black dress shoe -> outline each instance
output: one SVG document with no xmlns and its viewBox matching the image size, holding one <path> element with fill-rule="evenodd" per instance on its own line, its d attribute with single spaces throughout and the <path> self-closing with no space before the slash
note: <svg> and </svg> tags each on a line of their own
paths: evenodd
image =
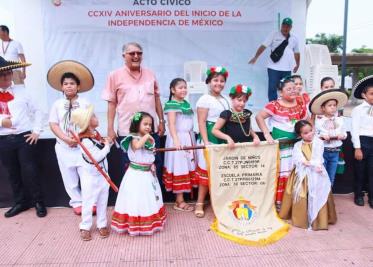
<svg viewBox="0 0 373 267">
<path fill-rule="evenodd" d="M 36 202 L 35 205 L 36 213 L 38 217 L 45 217 L 47 214 L 47 210 L 43 202 Z"/>
<path fill-rule="evenodd" d="M 363 197 L 358 197 L 354 199 L 354 203 L 359 206 L 364 206 L 364 201 Z"/>
<path fill-rule="evenodd" d="M 368 201 L 370 208 L 372 208 L 373 210 L 373 199 L 372 199 L 368 200 Z"/>
<path fill-rule="evenodd" d="M 29 207 L 24 204 L 17 204 L 10 209 L 3 215 L 7 218 L 9 218 L 15 216 L 24 211 L 29 209 Z"/>
</svg>

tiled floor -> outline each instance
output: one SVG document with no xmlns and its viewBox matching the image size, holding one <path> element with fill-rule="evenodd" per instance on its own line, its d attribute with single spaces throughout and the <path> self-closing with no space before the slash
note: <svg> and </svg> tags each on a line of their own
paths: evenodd
<svg viewBox="0 0 373 267">
<path fill-rule="evenodd" d="M 149 266 L 291 266 L 373 266 L 373 210 L 366 205 L 362 207 L 358 207 L 353 204 L 351 195 L 335 196 L 338 214 L 338 223 L 326 231 L 315 232 L 292 228 L 287 236 L 275 244 L 264 247 L 257 247 L 241 246 L 218 236 L 208 229 L 214 217 L 210 207 L 204 219 L 197 219 L 190 213 L 176 212 L 168 205 L 168 219 L 165 230 L 150 237 L 130 237 L 126 235 L 119 235 L 112 233 L 108 239 L 100 239 L 95 231 L 91 242 L 80 241 L 78 227 L 80 218 L 72 213 L 71 209 L 63 208 L 50 208 L 48 216 L 41 219 L 36 217 L 34 210 L 27 211 L 13 218 L 7 219 L 0 215 L 0 265 L 7 266 Z M 112 207 L 108 213 L 110 217 Z"/>
</svg>

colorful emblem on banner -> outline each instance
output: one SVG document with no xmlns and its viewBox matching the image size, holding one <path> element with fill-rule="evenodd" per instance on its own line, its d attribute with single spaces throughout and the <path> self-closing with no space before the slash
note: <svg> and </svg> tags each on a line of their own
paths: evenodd
<svg viewBox="0 0 373 267">
<path fill-rule="evenodd" d="M 62 4 L 62 0 L 52 0 L 52 3 L 56 6 L 58 7 L 59 6 Z"/>
<path fill-rule="evenodd" d="M 231 205 L 229 206 L 234 216 L 237 220 L 249 222 L 253 219 L 256 207 L 248 200 L 245 199 L 241 197 L 237 200 L 233 201 Z"/>
</svg>

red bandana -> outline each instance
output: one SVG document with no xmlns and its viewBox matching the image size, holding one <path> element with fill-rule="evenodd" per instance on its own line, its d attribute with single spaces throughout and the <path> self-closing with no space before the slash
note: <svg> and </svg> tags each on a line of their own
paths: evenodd
<svg viewBox="0 0 373 267">
<path fill-rule="evenodd" d="M 11 93 L 7 92 L 0 92 L 0 102 L 8 102 L 14 99 L 14 97 Z"/>
<path fill-rule="evenodd" d="M 3 114 L 10 115 L 10 113 L 7 102 L 11 101 L 15 98 L 14 97 L 11 93 L 7 92 L 0 92 L 0 114 Z"/>
</svg>

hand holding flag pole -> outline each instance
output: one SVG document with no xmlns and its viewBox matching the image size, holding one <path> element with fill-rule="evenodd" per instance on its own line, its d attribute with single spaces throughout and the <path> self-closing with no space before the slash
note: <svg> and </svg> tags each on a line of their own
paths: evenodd
<svg viewBox="0 0 373 267">
<path fill-rule="evenodd" d="M 89 158 L 96 168 L 100 173 L 106 180 L 109 184 L 112 189 L 116 192 L 118 192 L 118 190 L 117 186 L 116 186 L 108 175 L 97 162 L 93 157 L 86 147 L 84 146 L 80 140 L 80 139 L 77 134 L 76 135 L 73 131 L 69 131 L 72 136 L 83 150 L 87 156 Z"/>
</svg>

